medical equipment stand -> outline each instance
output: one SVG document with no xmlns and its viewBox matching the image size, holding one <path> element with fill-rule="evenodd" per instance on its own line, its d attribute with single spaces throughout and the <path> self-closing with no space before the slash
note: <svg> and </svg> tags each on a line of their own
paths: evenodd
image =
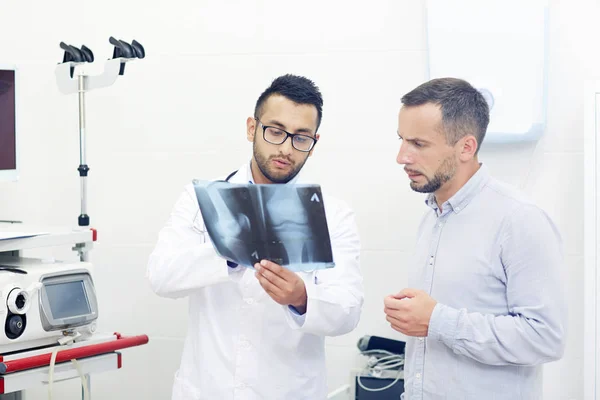
<svg viewBox="0 0 600 400">
<path fill-rule="evenodd" d="M 78 93 L 79 117 L 80 163 L 78 168 L 81 187 L 81 213 L 78 219 L 79 226 L 89 226 L 90 219 L 87 213 L 87 180 L 89 168 L 86 159 L 86 146 L 85 93 L 91 90 L 112 85 L 119 75 L 123 75 L 125 71 L 125 64 L 135 59 L 141 59 L 145 57 L 145 51 L 142 45 L 135 40 L 130 43 L 110 37 L 108 42 L 114 46 L 113 58 L 105 62 L 104 71 L 101 75 L 87 75 L 81 66 L 94 61 L 94 57 L 92 51 L 84 45 L 80 48 L 60 42 L 60 47 L 65 51 L 62 63 L 57 66 L 55 74 L 59 90 L 65 94 Z M 89 261 L 88 250 L 85 243 L 80 243 L 74 248 L 79 254 L 81 261 Z M 90 376 L 87 376 L 88 386 L 91 390 Z"/>
<path fill-rule="evenodd" d="M 55 74 L 59 90 L 65 94 L 78 93 L 79 119 L 80 159 L 78 170 L 80 178 L 81 202 L 81 212 L 78 219 L 78 226 L 83 227 L 89 226 L 90 220 L 87 210 L 87 178 L 89 169 L 86 158 L 86 136 L 85 93 L 91 90 L 112 85 L 119 75 L 124 75 L 126 62 L 145 57 L 145 51 L 141 44 L 135 40 L 129 43 L 110 37 L 108 42 L 114 46 L 112 59 L 106 60 L 103 74 L 92 76 L 84 71 L 83 65 L 94 62 L 94 56 L 91 50 L 85 46 L 79 48 L 61 42 L 60 46 L 64 51 L 63 61 L 56 67 Z M 78 355 L 71 354 L 70 357 L 85 357 L 81 365 L 89 371 L 102 371 L 121 367 L 121 356 L 115 350 L 147 343 L 148 339 L 145 335 L 126 338 L 116 333 L 89 343 L 81 344 L 79 348 L 63 351 L 75 351 Z M 5 372 L 11 368 L 11 373 L 0 378 L 0 400 L 22 400 L 21 390 L 38 379 L 46 365 L 45 356 L 38 350 L 27 353 L 22 359 L 17 355 L 0 357 Z M 78 254 L 81 261 L 89 261 L 88 253 L 96 236 L 95 229 L 84 229 L 76 231 L 69 231 L 10 240 L 0 241 L 0 254 L 19 255 L 20 250 L 28 248 L 59 245 L 70 243 Z M 5 385 L 12 385 L 13 389 L 5 395 Z M 89 372 L 86 375 L 88 389 L 91 389 Z M 68 377 L 69 371 L 64 369 L 63 375 Z M 84 398 L 84 391 L 82 387 L 82 398 Z"/>
<path fill-rule="evenodd" d="M 78 169 L 80 178 L 81 202 L 81 213 L 78 218 L 78 226 L 89 226 L 90 220 L 87 210 L 87 179 L 89 169 L 86 158 L 86 134 L 85 93 L 94 89 L 110 86 L 115 82 L 118 76 L 124 74 L 126 63 L 135 59 L 141 59 L 145 57 L 145 51 L 142 45 L 134 39 L 131 44 L 111 37 L 108 42 L 114 46 L 113 58 L 106 61 L 103 74 L 93 76 L 85 73 L 83 66 L 94 61 L 94 56 L 91 50 L 84 45 L 80 48 L 60 42 L 60 47 L 65 51 L 62 63 L 57 66 L 55 73 L 59 90 L 65 94 L 78 93 L 79 117 L 80 161 Z M 77 250 L 82 261 L 88 261 L 87 249 L 78 246 Z"/>
</svg>

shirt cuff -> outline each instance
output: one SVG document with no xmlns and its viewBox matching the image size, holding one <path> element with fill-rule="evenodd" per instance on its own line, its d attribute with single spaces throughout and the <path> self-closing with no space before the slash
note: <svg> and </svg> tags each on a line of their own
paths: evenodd
<svg viewBox="0 0 600 400">
<path fill-rule="evenodd" d="M 294 306 L 290 305 L 288 306 L 289 308 L 292 312 L 293 313 L 299 316 L 301 316 L 305 314 L 301 314 Z"/>
<path fill-rule="evenodd" d="M 235 282 L 240 282 L 243 276 L 243 272 L 246 268 L 238 264 L 226 260 L 226 274 L 229 279 Z"/>
<path fill-rule="evenodd" d="M 305 322 L 306 318 L 306 313 L 302 314 L 301 314 L 292 306 L 288 306 L 286 307 L 289 311 L 290 312 L 286 313 L 291 319 L 294 322 L 295 328 L 299 328 L 303 326 Z"/>
<path fill-rule="evenodd" d="M 437 303 L 434 309 L 430 319 L 428 333 L 427 337 L 435 341 L 439 341 L 444 343 L 452 350 L 455 342 L 455 341 L 459 318 L 460 316 L 460 311 L 445 305 Z"/>
<path fill-rule="evenodd" d="M 313 309 L 312 313 L 314 314 L 314 303 L 312 308 L 310 305 L 312 299 L 316 298 L 316 286 L 312 280 L 304 279 L 307 296 L 306 312 L 302 315 L 292 306 L 283 306 L 286 311 L 286 318 L 290 324 L 293 329 L 297 329 L 304 328 L 309 310 Z M 312 323 L 313 318 L 315 317 L 311 317 L 308 323 Z"/>
</svg>

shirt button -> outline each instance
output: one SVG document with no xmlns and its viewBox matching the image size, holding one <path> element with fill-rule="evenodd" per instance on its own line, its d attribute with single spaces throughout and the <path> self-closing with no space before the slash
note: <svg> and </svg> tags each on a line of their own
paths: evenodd
<svg viewBox="0 0 600 400">
<path fill-rule="evenodd" d="M 250 298 L 246 298 L 244 301 L 249 305 L 252 305 L 254 303 L 254 299 Z"/>
<path fill-rule="evenodd" d="M 422 337 L 420 337 L 418 338 L 420 342 L 423 342 L 424 340 L 424 338 Z"/>
<path fill-rule="evenodd" d="M 241 389 L 242 390 L 246 388 L 246 385 L 242 382 L 237 382 L 236 385 L 235 385 L 237 389 Z"/>
<path fill-rule="evenodd" d="M 415 376 L 416 379 L 420 379 L 421 377 L 421 373 L 416 373 Z"/>
</svg>

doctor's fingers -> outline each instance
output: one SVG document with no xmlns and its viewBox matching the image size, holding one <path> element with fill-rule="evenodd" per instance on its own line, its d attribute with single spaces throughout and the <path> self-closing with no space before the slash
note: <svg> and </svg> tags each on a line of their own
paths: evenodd
<svg viewBox="0 0 600 400">
<path fill-rule="evenodd" d="M 261 260 L 260 265 L 261 269 L 265 269 L 270 271 L 275 274 L 280 276 L 285 273 L 286 269 L 279 265 L 271 261 L 267 260 Z"/>
<path fill-rule="evenodd" d="M 283 290 L 264 276 L 260 273 L 256 271 L 255 275 L 261 285 L 265 291 L 274 293 L 275 295 L 280 297 L 283 296 L 284 292 Z"/>
<path fill-rule="evenodd" d="M 261 268 L 260 266 L 256 269 L 258 269 L 257 274 L 263 277 L 273 284 L 274 285 L 280 288 L 284 288 L 288 282 L 285 280 L 280 276 L 268 269 L 264 268 Z"/>
</svg>

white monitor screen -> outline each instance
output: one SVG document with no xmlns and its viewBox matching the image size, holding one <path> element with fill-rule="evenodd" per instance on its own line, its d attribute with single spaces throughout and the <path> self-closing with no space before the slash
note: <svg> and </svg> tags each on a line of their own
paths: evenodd
<svg viewBox="0 0 600 400">
<path fill-rule="evenodd" d="M 17 154 L 16 131 L 16 100 L 15 77 L 15 69 L 0 68 L 0 180 L 17 180 Z"/>
</svg>

